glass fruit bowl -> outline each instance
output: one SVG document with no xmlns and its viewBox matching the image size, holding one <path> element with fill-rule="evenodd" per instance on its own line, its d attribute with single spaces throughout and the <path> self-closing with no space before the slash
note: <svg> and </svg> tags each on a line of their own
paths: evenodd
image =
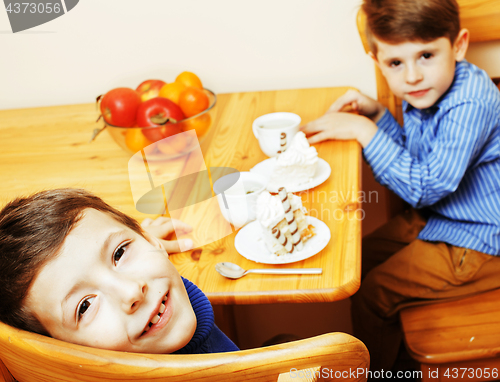
<svg viewBox="0 0 500 382">
<path fill-rule="evenodd" d="M 193 134 L 180 134 L 191 130 L 195 130 L 198 142 L 201 143 L 208 133 L 213 123 L 217 98 L 215 94 L 211 90 L 203 89 L 209 99 L 209 106 L 203 111 L 193 116 L 177 121 L 168 120 L 162 124 L 162 121 L 158 121 L 159 126 L 147 127 L 122 127 L 112 125 L 104 121 L 105 127 L 116 143 L 125 151 L 132 156 L 143 149 L 149 160 L 157 160 L 172 159 L 184 155 L 188 153 L 198 146 Z"/>
</svg>

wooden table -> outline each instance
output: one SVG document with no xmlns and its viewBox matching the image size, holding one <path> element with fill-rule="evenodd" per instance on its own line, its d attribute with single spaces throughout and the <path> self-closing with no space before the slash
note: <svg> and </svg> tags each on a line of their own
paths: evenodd
<svg viewBox="0 0 500 382">
<path fill-rule="evenodd" d="M 234 248 L 235 233 L 195 250 L 171 255 L 171 259 L 181 274 L 198 285 L 214 304 L 248 304 L 286 302 L 325 302 L 347 298 L 358 289 L 360 282 L 361 203 L 363 196 L 360 190 L 360 146 L 354 141 L 329 141 L 316 145 L 319 155 L 331 165 L 332 172 L 330 178 L 320 186 L 301 194 L 305 208 L 328 225 L 331 231 L 331 240 L 325 249 L 311 258 L 289 265 L 261 265 L 245 259 Z M 128 175 L 129 156 L 116 145 L 107 132 L 102 133 L 94 142 L 88 143 L 92 130 L 102 125 L 95 123 L 98 113 L 94 104 L 74 105 L 0 111 L 0 206 L 17 196 L 49 188 L 66 187 L 82 187 L 94 192 L 110 204 L 140 221 L 151 216 L 137 211 L 134 205 Z M 311 89 L 219 94 L 215 112 L 215 121 L 208 138 L 202 144 L 205 161 L 208 166 L 229 166 L 245 172 L 266 158 L 251 131 L 251 123 L 257 116 L 276 111 L 287 111 L 299 114 L 304 124 L 322 115 L 333 101 L 349 88 L 318 88 Z M 231 261 L 247 269 L 269 267 L 323 268 L 323 275 L 283 276 L 268 276 L 250 275 L 238 280 L 227 280 L 215 272 L 214 264 L 221 261 Z"/>
</svg>

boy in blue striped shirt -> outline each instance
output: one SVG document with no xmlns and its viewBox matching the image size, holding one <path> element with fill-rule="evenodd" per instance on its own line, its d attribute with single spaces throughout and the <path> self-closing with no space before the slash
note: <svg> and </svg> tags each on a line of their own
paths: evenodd
<svg viewBox="0 0 500 382">
<path fill-rule="evenodd" d="M 367 27 L 372 57 L 385 77 L 392 92 L 403 100 L 404 124 L 403 129 L 382 104 L 358 92 L 350 91 L 336 101 L 325 115 L 303 127 L 311 144 L 327 139 L 356 139 L 363 147 L 363 154 L 378 181 L 393 191 L 412 206 L 411 210 L 395 218 L 363 240 L 362 285 L 352 300 L 354 334 L 365 343 L 370 351 L 372 370 L 390 369 L 395 361 L 402 338 L 397 314 L 403 307 L 476 293 L 500 287 L 500 93 L 485 72 L 464 59 L 468 47 L 469 31 L 460 28 L 458 5 L 455 0 L 364 0 L 362 7 L 367 16 Z M 347 105 L 358 111 L 359 115 L 340 112 Z"/>
</svg>

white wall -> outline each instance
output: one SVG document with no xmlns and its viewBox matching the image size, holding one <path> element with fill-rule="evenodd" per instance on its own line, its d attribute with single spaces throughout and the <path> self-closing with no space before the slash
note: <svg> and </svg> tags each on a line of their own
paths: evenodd
<svg viewBox="0 0 500 382">
<path fill-rule="evenodd" d="M 140 0 L 81 0 L 75 8 L 62 17 L 26 31 L 12 34 L 6 13 L 0 9 L 0 109 L 93 102 L 96 96 L 114 87 L 123 86 L 136 87 L 143 79 L 159 78 L 171 83 L 180 71 L 189 70 L 198 74 L 206 87 L 218 93 L 245 91 L 351 85 L 375 97 L 375 82 L 371 60 L 364 53 L 354 24 L 359 0 Z M 490 69 L 500 72 L 499 65 Z"/>
<path fill-rule="evenodd" d="M 190 70 L 198 74 L 206 87 L 220 93 L 227 92 L 345 85 L 352 85 L 368 92 L 374 92 L 371 63 L 364 53 L 354 24 L 358 1 L 348 0 L 158 0 L 81 0 L 75 8 L 62 17 L 24 32 L 12 34 L 6 13 L 0 10 L 0 109 L 49 105 L 93 102 L 96 96 L 114 87 L 121 86 L 135 87 L 143 80 L 156 77 L 171 82 L 182 70 Z"/>
</svg>

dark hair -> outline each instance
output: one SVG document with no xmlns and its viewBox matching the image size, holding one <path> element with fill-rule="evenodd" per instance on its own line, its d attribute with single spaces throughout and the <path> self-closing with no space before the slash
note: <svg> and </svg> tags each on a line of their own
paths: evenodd
<svg viewBox="0 0 500 382">
<path fill-rule="evenodd" d="M 67 188 L 44 191 L 25 197 L 17 198 L 6 205 L 0 212 L 0 321 L 17 328 L 47 335 L 46 331 L 38 320 L 24 304 L 24 300 L 34 279 L 44 264 L 58 254 L 67 236 L 82 217 L 85 209 L 91 208 L 108 214 L 115 219 L 139 234 L 143 235 L 141 228 L 137 221 L 106 204 L 103 200 L 87 191 L 80 189 L 71 189 Z"/>
<path fill-rule="evenodd" d="M 459 7 L 456 0 L 363 0 L 362 9 L 367 17 L 367 35 L 370 48 L 374 54 L 377 54 L 377 48 L 373 36 L 382 41 L 395 44 L 410 41 L 419 41 L 428 42 L 441 37 L 447 37 L 453 45 L 460 31 Z"/>
</svg>

